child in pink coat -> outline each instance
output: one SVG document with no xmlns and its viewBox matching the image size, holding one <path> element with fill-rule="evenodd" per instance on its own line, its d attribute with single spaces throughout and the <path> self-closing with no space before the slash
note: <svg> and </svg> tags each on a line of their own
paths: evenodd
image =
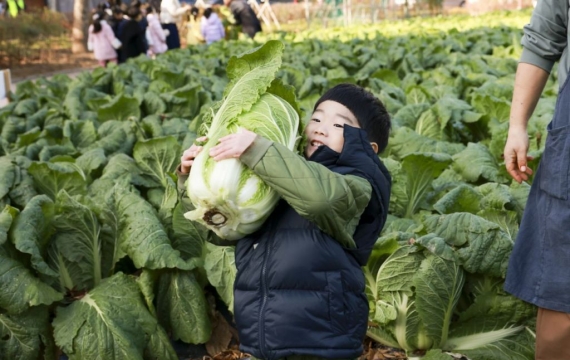
<svg viewBox="0 0 570 360">
<path fill-rule="evenodd" d="M 147 16 L 148 26 L 146 32 L 146 34 L 149 46 L 149 56 L 161 54 L 167 51 L 168 47 L 166 43 L 166 39 L 168 30 L 162 28 L 159 17 L 155 10 L 152 6 L 148 5 L 147 8 L 148 13 Z"/>
<path fill-rule="evenodd" d="M 93 24 L 89 26 L 88 35 L 88 49 L 94 52 L 94 56 L 101 66 L 104 67 L 110 62 L 117 63 L 117 55 L 116 48 L 121 46 L 120 41 L 115 36 L 111 27 L 104 19 L 104 13 L 98 12 L 93 17 Z"/>
</svg>

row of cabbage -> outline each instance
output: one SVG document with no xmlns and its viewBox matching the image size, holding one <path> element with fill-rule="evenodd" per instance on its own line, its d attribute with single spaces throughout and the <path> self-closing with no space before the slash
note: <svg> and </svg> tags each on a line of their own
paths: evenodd
<svg viewBox="0 0 570 360">
<path fill-rule="evenodd" d="M 183 150 L 192 144 L 216 101 L 222 100 L 228 80 L 224 69 L 230 56 L 249 51 L 257 44 L 246 42 L 228 42 L 170 52 L 152 60 L 140 58 L 123 65 L 83 73 L 73 80 L 64 75 L 19 84 L 10 104 L 0 110 L 0 320 L 0 353 L 11 359 L 54 359 L 59 348 L 72 359 L 177 359 L 171 340 L 197 344 L 209 342 L 219 323 L 210 288 L 232 309 L 233 248 L 206 244 L 206 230 L 184 218 L 177 199 L 174 171 Z M 340 82 L 355 82 L 370 89 L 384 102 L 393 118 L 394 130 L 382 159 L 394 177 L 389 220 L 365 270 L 371 307 L 369 336 L 387 345 L 405 349 L 410 356 L 427 354 L 426 359 L 451 359 L 449 352 L 465 354 L 473 359 L 532 359 L 534 308 L 503 293 L 501 286 L 530 185 L 513 183 L 505 173 L 501 155 L 507 131 L 512 86 L 519 48 L 520 28 L 498 25 L 507 20 L 515 23 L 529 14 L 505 13 L 481 19 L 488 26 L 442 32 L 455 18 L 336 30 L 321 34 L 281 34 L 287 45 L 278 77 L 296 89 L 299 103 L 306 117 L 322 91 Z M 556 91 L 554 75 L 530 123 L 531 151 L 538 161 L 542 152 L 546 125 L 552 115 Z M 411 34 L 394 33 L 408 26 Z"/>
</svg>

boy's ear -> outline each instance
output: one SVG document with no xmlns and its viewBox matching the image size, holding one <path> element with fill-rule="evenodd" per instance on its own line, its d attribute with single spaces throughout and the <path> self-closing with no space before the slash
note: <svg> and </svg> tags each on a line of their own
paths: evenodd
<svg viewBox="0 0 570 360">
<path fill-rule="evenodd" d="M 371 145 L 373 149 L 376 154 L 378 153 L 378 148 L 379 150 L 377 143 L 375 142 L 370 142 L 370 146 Z"/>
</svg>

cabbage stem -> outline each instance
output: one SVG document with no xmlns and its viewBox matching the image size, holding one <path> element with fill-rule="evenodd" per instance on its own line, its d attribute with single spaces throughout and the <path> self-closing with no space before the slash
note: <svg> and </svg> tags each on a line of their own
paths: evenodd
<svg viewBox="0 0 570 360">
<path fill-rule="evenodd" d="M 204 215 L 203 219 L 207 224 L 217 226 L 225 224 L 227 221 L 227 217 L 216 209 L 212 209 L 212 210 L 207 211 Z"/>
</svg>

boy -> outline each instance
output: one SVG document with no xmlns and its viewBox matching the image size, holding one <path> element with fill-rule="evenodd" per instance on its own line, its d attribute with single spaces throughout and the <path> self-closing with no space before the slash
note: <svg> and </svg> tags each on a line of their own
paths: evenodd
<svg viewBox="0 0 570 360">
<path fill-rule="evenodd" d="M 234 315 L 240 338 L 240 349 L 256 358 L 268 359 L 317 358 L 344 359 L 360 357 L 368 319 L 368 304 L 362 270 L 384 225 L 388 210 L 391 182 L 390 175 L 377 156 L 387 145 L 391 121 L 382 103 L 370 93 L 355 85 L 341 84 L 327 91 L 316 103 L 312 117 L 305 130 L 308 142 L 302 158 L 280 144 L 275 144 L 249 131 L 243 131 L 221 138 L 219 144 L 211 149 L 210 154 L 216 161 L 236 156 L 280 194 L 282 199 L 260 230 L 236 242 L 237 275 L 234 286 Z M 202 148 L 193 146 L 184 152 L 179 169 L 179 189 L 183 203 L 188 204 L 184 184 L 194 159 Z"/>
</svg>

